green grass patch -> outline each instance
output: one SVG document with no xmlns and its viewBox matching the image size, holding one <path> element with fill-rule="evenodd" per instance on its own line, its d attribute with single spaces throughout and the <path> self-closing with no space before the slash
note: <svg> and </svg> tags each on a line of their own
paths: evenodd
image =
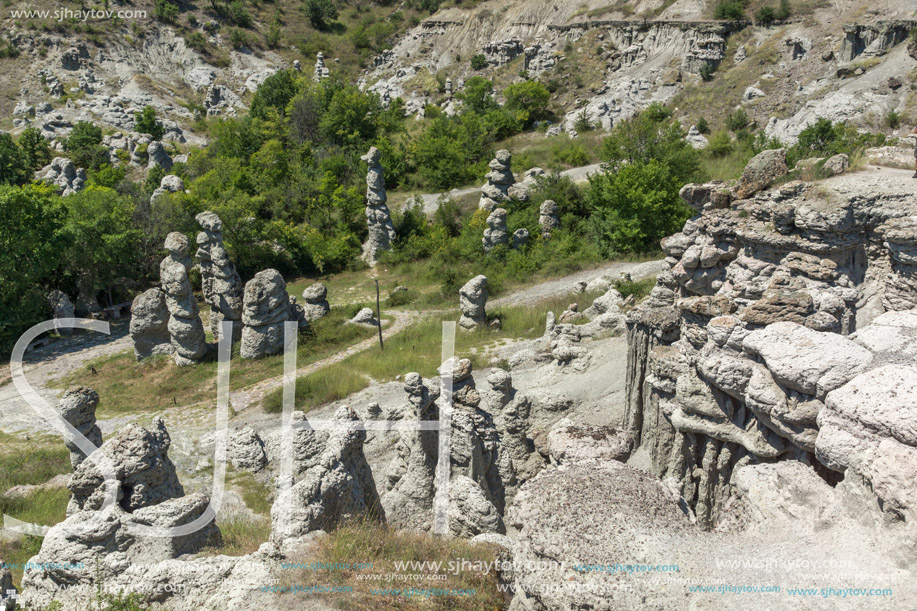
<svg viewBox="0 0 917 611">
<path fill-rule="evenodd" d="M 159 356 L 136 363 L 132 352 L 124 352 L 92 361 L 62 379 L 57 385 L 63 387 L 89 381 L 100 396 L 98 411 L 99 416 L 137 412 L 198 404 L 215 400 L 217 364 L 214 360 L 190 367 L 177 367 L 171 357 Z M 325 358 L 374 335 L 375 331 L 361 326 L 344 324 L 355 312 L 353 307 L 333 308 L 329 315 L 315 322 L 308 331 L 299 335 L 297 363 L 300 367 Z M 283 354 L 252 361 L 241 359 L 237 343 L 233 348 L 230 379 L 230 389 L 239 389 L 283 373 Z M 98 375 L 91 375 L 90 367 L 94 367 Z"/>
<path fill-rule="evenodd" d="M 217 555 L 242 556 L 253 553 L 270 538 L 271 528 L 271 522 L 269 518 L 261 517 L 257 519 L 252 519 L 242 514 L 236 513 L 227 518 L 218 518 L 217 523 L 222 535 L 222 545 L 218 547 L 207 548 L 200 553 L 205 556 Z"/>
<path fill-rule="evenodd" d="M 372 595 L 371 590 L 379 589 L 379 581 L 356 578 L 372 574 L 397 573 L 394 562 L 411 561 L 440 561 L 445 568 L 450 561 L 466 560 L 470 563 L 491 566 L 496 557 L 495 547 L 484 544 L 473 544 L 463 539 L 436 537 L 429 534 L 396 530 L 369 521 L 340 527 L 319 540 L 310 557 L 290 558 L 291 562 L 312 562 L 371 565 L 372 567 L 354 570 L 315 571 L 295 569 L 283 571 L 282 580 L 287 585 L 327 585 L 353 587 L 348 593 L 324 595 L 325 600 L 334 608 L 379 611 L 395 609 L 404 611 L 427 610 L 459 610 L 502 609 L 505 603 L 497 587 L 497 578 L 494 571 L 461 570 L 438 575 L 443 578 L 424 582 L 416 587 L 474 590 L 474 596 L 433 596 L 428 598 Z"/>
</svg>

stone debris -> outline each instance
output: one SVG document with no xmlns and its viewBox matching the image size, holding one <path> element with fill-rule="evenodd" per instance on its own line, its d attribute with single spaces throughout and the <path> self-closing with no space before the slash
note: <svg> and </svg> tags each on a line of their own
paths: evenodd
<svg viewBox="0 0 917 611">
<path fill-rule="evenodd" d="M 55 157 L 48 165 L 36 172 L 35 179 L 46 183 L 56 188 L 58 195 L 67 196 L 83 190 L 87 178 L 84 168 L 77 168 L 69 158 L 63 157 Z"/>
<path fill-rule="evenodd" d="M 172 232 L 166 237 L 165 248 L 170 252 L 160 265 L 160 279 L 170 317 L 167 324 L 171 339 L 176 364 L 180 366 L 192 365 L 204 358 L 208 349 L 196 299 L 188 275 L 191 265 L 191 261 L 188 255 L 189 241 L 186 236 L 178 232 Z"/>
<path fill-rule="evenodd" d="M 366 213 L 368 228 L 368 234 L 367 239 L 363 246 L 363 258 L 369 265 L 375 265 L 381 252 L 390 249 L 396 237 L 389 210 L 386 204 L 387 198 L 386 194 L 382 167 L 380 163 L 380 151 L 375 147 L 371 147 L 369 151 L 360 159 L 368 164 L 366 202 Z"/>
<path fill-rule="evenodd" d="M 484 234 L 482 241 L 484 251 L 488 252 L 499 245 L 508 245 L 509 239 L 506 222 L 507 211 L 502 208 L 495 208 L 486 219 L 489 228 L 484 230 Z"/>
<path fill-rule="evenodd" d="M 242 327 L 242 316 L 244 285 L 223 244 L 222 221 L 217 215 L 208 210 L 197 215 L 195 219 L 203 229 L 197 236 L 198 249 L 195 255 L 199 262 L 204 300 L 211 306 L 210 317 L 210 328 L 214 338 L 219 339 L 221 335 L 221 322 L 228 322 L 232 323 L 232 342 L 241 339 Z"/>
<path fill-rule="evenodd" d="M 560 220 L 558 207 L 554 200 L 547 200 L 541 204 L 539 211 L 539 222 L 542 232 L 543 239 L 550 239 L 553 231 L 558 228 L 560 224 Z"/>
<path fill-rule="evenodd" d="M 330 305 L 327 299 L 327 289 L 323 283 L 317 282 L 304 290 L 302 296 L 305 302 L 303 306 L 305 317 L 309 322 L 317 320 L 330 313 Z"/>
<path fill-rule="evenodd" d="M 284 279 L 278 270 L 268 269 L 257 273 L 252 279 L 245 284 L 242 314 L 243 328 L 241 338 L 240 354 L 243 359 L 257 359 L 283 352 L 284 340 L 284 323 L 291 320 L 291 304 Z"/>
<path fill-rule="evenodd" d="M 62 318 L 73 318 L 75 314 L 75 308 L 68 295 L 59 290 L 55 289 L 48 294 L 48 302 L 51 308 L 55 321 Z M 63 336 L 70 336 L 73 332 L 72 328 L 55 325 L 55 330 Z"/>
<path fill-rule="evenodd" d="M 77 386 L 68 390 L 61 399 L 58 408 L 61 417 L 98 448 L 102 445 L 102 433 L 96 423 L 96 410 L 99 400 L 98 394 L 92 388 Z M 87 457 L 74 441 L 65 438 L 65 444 L 70 453 L 71 465 L 75 471 Z"/>
<path fill-rule="evenodd" d="M 268 460 L 265 452 L 264 443 L 258 433 L 249 426 L 233 430 L 229 438 L 229 454 L 233 467 L 238 470 L 249 471 L 255 473 L 262 471 L 267 466 Z"/>
<path fill-rule="evenodd" d="M 515 183 L 515 179 L 511 170 L 511 154 L 508 150 L 502 149 L 496 152 L 494 159 L 489 162 L 490 171 L 486 174 L 487 182 L 482 188 L 482 193 L 479 203 L 479 208 L 491 211 L 498 207 L 501 203 L 508 202 L 510 198 L 509 190 Z"/>
<path fill-rule="evenodd" d="M 318 461 L 303 474 L 300 480 L 278 495 L 271 512 L 272 524 L 271 540 L 278 545 L 318 530 L 330 531 L 337 525 L 356 518 L 385 519 L 370 468 L 363 453 L 363 445 L 366 439 L 366 431 L 361 428 L 362 422 L 350 407 L 341 407 L 334 413 L 334 419 L 341 424 L 341 428 L 330 431 L 325 447 Z"/>
<path fill-rule="evenodd" d="M 136 361 L 158 354 L 171 355 L 175 352 L 171 342 L 171 336 L 168 325 L 170 316 L 166 301 L 165 293 L 159 287 L 154 287 L 137 296 L 133 301 L 131 308 L 131 317 L 129 329 Z"/>
<path fill-rule="evenodd" d="M 488 295 L 487 278 L 483 275 L 478 275 L 467 282 L 459 291 L 459 303 L 462 314 L 458 324 L 462 329 L 469 330 L 475 329 L 487 323 L 486 306 Z"/>
</svg>

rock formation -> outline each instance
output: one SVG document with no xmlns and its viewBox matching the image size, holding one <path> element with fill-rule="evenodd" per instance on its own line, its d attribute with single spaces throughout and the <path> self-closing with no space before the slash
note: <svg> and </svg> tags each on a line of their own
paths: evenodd
<svg viewBox="0 0 917 611">
<path fill-rule="evenodd" d="M 324 55 L 322 52 L 318 52 L 316 56 L 316 61 L 313 76 L 313 81 L 318 82 L 329 77 L 330 73 L 324 62 Z"/>
<path fill-rule="evenodd" d="M 547 200 L 541 204 L 539 212 L 539 223 L 542 230 L 542 236 L 545 240 L 550 238 L 553 230 L 559 227 L 560 221 L 558 208 L 556 203 L 552 200 Z"/>
<path fill-rule="evenodd" d="M 460 307 L 462 314 L 458 324 L 462 329 L 471 330 L 487 323 L 486 304 L 488 296 L 487 279 L 485 275 L 478 275 L 467 282 L 460 290 Z"/>
<path fill-rule="evenodd" d="M 80 191 L 84 188 L 86 180 L 86 174 L 84 168 L 76 168 L 72 161 L 68 158 L 64 157 L 57 157 L 52 160 L 50 164 L 44 167 L 36 173 L 36 179 L 47 183 L 56 188 L 59 195 L 63 196 L 67 196 Z"/>
<path fill-rule="evenodd" d="M 150 431 L 135 424 L 130 424 L 103 444 L 99 450 L 112 461 L 116 468 L 116 475 L 119 486 L 118 504 L 121 509 L 130 513 L 138 509 L 159 504 L 170 499 L 176 499 L 184 495 L 184 490 L 178 479 L 175 468 L 168 456 L 171 439 L 161 418 L 155 417 Z M 84 460 L 75 469 L 68 486 L 73 495 L 68 515 L 78 511 L 98 510 L 104 501 L 106 489 L 103 475 L 97 466 L 95 460 Z"/>
<path fill-rule="evenodd" d="M 291 306 L 284 279 L 277 270 L 269 269 L 257 273 L 250 281 L 245 284 L 242 317 L 243 326 L 240 353 L 243 359 L 256 359 L 282 352 L 284 344 L 284 322 L 291 320 Z"/>
<path fill-rule="evenodd" d="M 175 175 L 165 175 L 162 179 L 158 188 L 154 190 L 150 197 L 150 202 L 152 206 L 156 201 L 167 194 L 183 192 L 185 190 L 185 186 L 181 178 Z"/>
<path fill-rule="evenodd" d="M 198 307 L 188 275 L 191 264 L 188 254 L 189 242 L 186 236 L 178 232 L 172 232 L 166 238 L 165 247 L 170 253 L 160 264 L 160 279 L 170 317 L 168 324 L 176 364 L 183 366 L 194 364 L 203 358 L 207 352 L 207 345 Z"/>
<path fill-rule="evenodd" d="M 495 208 L 486 219 L 488 226 L 484 233 L 482 240 L 483 247 L 485 252 L 489 252 L 498 245 L 508 245 L 509 239 L 506 222 L 507 211 L 502 208 Z"/>
<path fill-rule="evenodd" d="M 11 572 L 1 557 L 0 560 L 0 607 L 7 609 L 16 609 L 16 600 L 18 594 L 13 584 L 13 577 Z"/>
<path fill-rule="evenodd" d="M 363 453 L 363 445 L 366 439 L 366 431 L 361 428 L 362 423 L 354 411 L 348 407 L 341 407 L 334 415 L 334 419 L 342 426 L 330 432 L 323 452 L 316 464 L 307 470 L 293 486 L 279 495 L 272 508 L 271 515 L 273 525 L 271 539 L 278 544 L 287 540 L 300 537 L 317 530 L 330 530 L 338 524 L 352 518 L 365 517 L 380 518 L 384 516 L 369 466 Z"/>
<path fill-rule="evenodd" d="M 375 313 L 370 307 L 364 307 L 347 323 L 365 325 L 375 327 L 380 324 L 375 315 Z"/>
<path fill-rule="evenodd" d="M 78 386 L 69 389 L 61 399 L 58 410 L 62 417 L 66 421 L 97 447 L 102 446 L 102 433 L 96 423 L 95 411 L 99 401 L 99 395 L 92 389 L 87 387 Z M 70 460 L 74 472 L 87 457 L 72 440 L 65 440 L 66 447 L 70 452 Z"/>
<path fill-rule="evenodd" d="M 302 296 L 305 302 L 303 307 L 305 318 L 310 322 L 317 320 L 330 313 L 330 305 L 327 299 L 327 289 L 323 283 L 317 282 L 304 290 Z"/>
<path fill-rule="evenodd" d="M 223 245 L 222 222 L 217 215 L 208 210 L 197 215 L 195 219 L 204 230 L 197 235 L 198 250 L 195 255 L 200 264 L 202 291 L 205 301 L 211 306 L 210 319 L 210 328 L 214 338 L 219 339 L 221 335 L 221 323 L 227 321 L 232 323 L 233 341 L 237 341 L 241 338 L 242 326 L 242 314 L 244 286 Z"/>
<path fill-rule="evenodd" d="M 240 429 L 236 429 L 230 434 L 228 446 L 230 459 L 235 469 L 253 472 L 260 472 L 266 467 L 268 460 L 262 439 L 256 431 L 249 426 Z"/>
<path fill-rule="evenodd" d="M 554 465 L 569 464 L 586 461 L 599 461 L 603 462 L 616 461 L 625 462 L 629 456 L 633 447 L 633 441 L 629 434 L 609 426 L 601 426 L 577 424 L 568 418 L 564 418 L 551 429 L 547 437 L 551 460 Z"/>
<path fill-rule="evenodd" d="M 74 318 L 75 308 L 68 295 L 59 290 L 54 289 L 48 294 L 48 301 L 52 311 L 55 320 L 62 318 Z M 67 327 L 56 327 L 56 329 L 61 335 L 66 336 L 72 335 L 74 329 Z"/>
<path fill-rule="evenodd" d="M 390 249 L 396 237 L 389 210 L 386 204 L 387 199 L 382 168 L 380 164 L 380 152 L 376 147 L 372 147 L 361 159 L 368 164 L 366 202 L 366 213 L 368 228 L 368 234 L 367 239 L 363 246 L 363 259 L 371 265 L 375 265 L 380 253 Z"/>
<path fill-rule="evenodd" d="M 482 188 L 482 193 L 479 203 L 479 209 L 484 209 L 490 211 L 497 207 L 502 203 L 510 200 L 509 189 L 516 183 L 511 168 L 511 154 L 508 150 L 502 149 L 495 154 L 495 158 L 489 162 L 490 171 L 486 174 L 487 182 Z"/>
<path fill-rule="evenodd" d="M 169 156 L 161 142 L 157 141 L 153 141 L 148 144 L 147 151 L 148 163 L 147 167 L 151 169 L 159 167 L 167 171 L 171 169 L 173 164 L 173 159 Z"/>
<path fill-rule="evenodd" d="M 405 528 L 428 531 L 432 528 L 434 487 L 434 478 L 438 454 L 438 433 L 434 431 L 405 430 L 400 432 L 399 440 L 396 447 L 397 457 L 393 466 L 387 476 L 387 483 L 391 488 L 381 497 L 388 523 Z M 435 402 L 439 395 L 439 387 L 425 380 L 416 372 L 405 375 L 404 389 L 408 396 L 408 402 L 397 415 L 398 419 L 407 422 L 438 420 L 440 414 Z"/>
<path fill-rule="evenodd" d="M 845 482 L 854 474 L 865 481 L 885 511 L 897 515 L 914 515 L 916 490 L 899 475 L 917 466 L 917 439 L 908 433 L 900 400 L 916 382 L 904 336 L 911 332 L 917 298 L 917 224 L 912 220 L 917 208 L 908 188 L 873 177 L 840 175 L 812 185 L 796 181 L 759 193 L 783 167 L 781 150 L 746 171 L 735 193 L 725 193 L 721 185 L 688 185 L 681 194 L 700 215 L 686 222 L 683 231 L 662 241 L 671 270 L 660 275 L 648 301 L 627 316 L 629 346 L 625 427 L 639 445 L 647 445 L 655 476 L 677 480 L 681 494 L 703 527 L 715 526 L 734 487 L 732 476 L 741 466 L 783 460 L 799 460 L 832 484 L 846 471 Z"/>
<path fill-rule="evenodd" d="M 166 304 L 165 294 L 159 287 L 154 287 L 135 297 L 131 307 L 131 319 L 129 329 L 136 360 L 141 360 L 157 354 L 170 355 L 174 354 L 169 327 L 169 310 Z"/>
<path fill-rule="evenodd" d="M 106 442 L 100 451 L 111 460 L 117 477 L 118 503 L 99 513 L 104 495 L 104 479 L 92 458 L 85 460 L 76 468 L 68 486 L 74 494 L 66 520 L 50 529 L 42 542 L 41 551 L 29 561 L 42 567 L 24 571 L 22 602 L 30 608 L 45 608 L 55 599 L 68 608 L 80 608 L 101 583 L 128 591 L 144 591 L 137 584 L 161 583 L 165 573 L 172 573 L 172 584 L 182 580 L 181 573 L 197 574 L 202 567 L 185 571 L 185 563 L 171 564 L 175 559 L 221 543 L 220 531 L 212 520 L 198 532 L 176 537 L 158 537 L 132 531 L 131 527 L 174 527 L 190 523 L 203 515 L 209 504 L 208 497 L 198 494 L 185 496 L 168 456 L 169 436 L 161 419 L 156 417 L 150 431 L 132 423 Z M 161 588 L 153 594 L 153 601 L 162 602 L 181 589 Z"/>
<path fill-rule="evenodd" d="M 529 231 L 525 228 L 521 228 L 516 230 L 513 234 L 513 248 L 518 250 L 523 248 L 527 245 L 530 236 Z"/>
</svg>

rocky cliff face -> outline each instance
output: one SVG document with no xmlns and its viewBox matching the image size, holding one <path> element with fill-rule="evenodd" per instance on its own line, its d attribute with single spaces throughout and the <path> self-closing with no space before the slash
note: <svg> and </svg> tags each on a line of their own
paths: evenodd
<svg viewBox="0 0 917 611">
<path fill-rule="evenodd" d="M 913 520 L 915 493 L 912 474 L 917 466 L 917 439 L 911 433 L 917 418 L 901 400 L 917 382 L 910 355 L 917 302 L 917 224 L 917 190 L 904 171 L 885 170 L 839 176 L 814 185 L 795 181 L 755 194 L 750 181 L 761 161 L 755 159 L 739 185 L 688 185 L 681 194 L 698 212 L 679 233 L 661 242 L 671 269 L 660 275 L 650 299 L 628 317 L 629 346 L 626 423 L 660 479 L 673 478 L 701 526 L 714 527 L 733 488 L 732 474 L 741 466 L 789 460 L 801 461 L 832 485 L 845 478 L 856 478 L 871 489 L 880 508 L 902 519 Z"/>
</svg>

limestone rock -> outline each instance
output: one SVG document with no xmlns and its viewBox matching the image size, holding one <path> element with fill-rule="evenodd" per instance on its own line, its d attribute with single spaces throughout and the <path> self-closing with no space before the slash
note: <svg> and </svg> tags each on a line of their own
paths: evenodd
<svg viewBox="0 0 917 611">
<path fill-rule="evenodd" d="M 191 264 L 188 254 L 189 242 L 186 236 L 177 232 L 172 232 L 166 238 L 165 247 L 170 253 L 160 264 L 160 279 L 170 317 L 168 324 L 176 364 L 181 366 L 190 365 L 202 359 L 207 354 L 207 346 L 202 323 L 200 319 L 198 307 L 188 275 Z"/>
<path fill-rule="evenodd" d="M 828 176 L 832 176 L 845 173 L 849 167 L 849 156 L 845 154 L 838 154 L 827 159 L 822 167 L 824 173 Z"/>
<path fill-rule="evenodd" d="M 516 230 L 513 234 L 513 248 L 519 250 L 525 247 L 529 240 L 529 231 L 525 228 L 521 228 Z"/>
<path fill-rule="evenodd" d="M 559 211 L 556 203 L 552 200 L 547 200 L 541 204 L 539 211 L 539 221 L 542 231 L 542 237 L 546 239 L 550 238 L 552 231 L 560 225 Z"/>
<path fill-rule="evenodd" d="M 467 330 L 472 330 L 487 323 L 486 304 L 488 296 L 487 280 L 486 276 L 479 275 L 467 282 L 460 290 L 460 307 L 462 314 L 459 323 L 460 327 Z"/>
<path fill-rule="evenodd" d="M 379 322 L 375 316 L 375 312 L 369 307 L 363 308 L 348 322 L 352 324 L 358 324 L 376 327 L 379 326 Z"/>
<path fill-rule="evenodd" d="M 786 163 L 786 149 L 777 149 L 764 151 L 750 160 L 742 174 L 736 192 L 737 199 L 745 199 L 750 197 L 762 190 L 771 186 L 775 180 L 787 174 L 788 170 Z"/>
<path fill-rule="evenodd" d="M 471 538 L 478 535 L 489 533 L 505 534 L 506 530 L 501 515 L 487 497 L 479 484 L 466 476 L 458 475 L 450 478 L 449 485 L 449 505 L 448 514 L 450 531 L 453 536 L 465 538 Z"/>
<path fill-rule="evenodd" d="M 482 188 L 482 195 L 479 201 L 479 209 L 484 209 L 490 211 L 496 209 L 501 203 L 511 200 L 510 189 L 516 183 L 511 168 L 511 154 L 508 150 L 502 149 L 496 152 L 495 157 L 489 164 L 490 171 L 486 174 L 487 182 Z"/>
<path fill-rule="evenodd" d="M 200 266 L 202 289 L 205 301 L 211 306 L 210 319 L 211 332 L 216 340 L 221 337 L 221 323 L 230 322 L 232 326 L 232 340 L 237 341 L 241 338 L 242 328 L 242 312 L 244 296 L 244 286 L 234 264 L 230 260 L 223 243 L 222 222 L 217 215 L 208 210 L 195 216 L 196 220 L 203 230 L 197 236 L 198 249 L 196 255 Z"/>
<path fill-rule="evenodd" d="M 318 52 L 316 56 L 316 61 L 313 74 L 313 81 L 318 82 L 329 77 L 330 73 L 324 62 L 324 55 L 322 52 Z"/>
<path fill-rule="evenodd" d="M 256 359 L 282 352 L 284 344 L 284 323 L 290 319 L 291 310 L 289 296 L 286 290 L 286 284 L 282 276 L 277 270 L 269 269 L 257 273 L 245 286 L 241 319 L 244 325 L 242 332 L 240 354 L 243 359 Z"/>
<path fill-rule="evenodd" d="M 138 361 L 157 354 L 172 355 L 174 351 L 168 326 L 170 314 L 166 303 L 165 293 L 159 287 L 154 287 L 135 297 L 131 307 L 130 334 L 133 345 L 135 357 Z"/>
<path fill-rule="evenodd" d="M 166 151 L 161 142 L 157 141 L 154 141 L 149 143 L 147 150 L 148 160 L 148 168 L 151 169 L 155 167 L 159 167 L 167 171 L 171 169 L 173 164 L 173 161 Z"/>
<path fill-rule="evenodd" d="M 92 388 L 78 386 L 69 389 L 61 399 L 58 410 L 62 418 L 66 421 L 97 447 L 102 446 L 102 433 L 96 423 L 96 418 L 95 414 L 99 399 L 98 395 Z M 65 444 L 70 452 L 71 465 L 75 471 L 87 457 L 72 440 L 65 440 Z"/>
<path fill-rule="evenodd" d="M 506 220 L 507 211 L 502 208 L 495 208 L 487 218 L 488 227 L 484 232 L 484 236 L 482 240 L 484 251 L 488 252 L 499 245 L 507 245 L 509 241 Z"/>
<path fill-rule="evenodd" d="M 185 186 L 181 178 L 175 175 L 165 175 L 162 179 L 158 188 L 153 191 L 150 198 L 151 205 L 155 204 L 156 201 L 167 194 L 184 192 Z"/>
<path fill-rule="evenodd" d="M 81 168 L 76 168 L 72 161 L 68 158 L 64 157 L 55 157 L 50 164 L 44 167 L 36 173 L 35 178 L 48 184 L 56 188 L 59 195 L 63 196 L 67 196 L 82 190 L 85 186 L 86 178 L 85 170 Z"/>
<path fill-rule="evenodd" d="M 271 540 L 278 544 L 289 538 L 299 537 L 316 530 L 330 530 L 336 525 L 349 519 L 364 517 L 383 518 L 383 513 L 370 468 L 363 453 L 366 431 L 358 428 L 362 423 L 350 407 L 341 407 L 333 417 L 342 426 L 330 432 L 325 448 L 317 464 L 306 471 L 298 482 L 278 496 L 271 511 L 272 525 Z"/>
<path fill-rule="evenodd" d="M 135 424 L 130 424 L 103 444 L 99 451 L 109 458 L 114 466 L 119 486 L 118 505 L 127 513 L 183 496 L 184 492 L 168 453 L 171 439 L 161 418 L 155 417 L 150 431 Z M 73 495 L 72 504 L 80 511 L 100 509 L 105 497 L 104 476 L 93 460 L 85 460 L 75 469 L 68 486 Z"/>
<path fill-rule="evenodd" d="M 389 210 L 386 204 L 387 199 L 379 150 L 374 146 L 360 159 L 368 164 L 366 202 L 366 213 L 368 228 L 368 234 L 367 239 L 363 246 L 363 259 L 371 265 L 375 264 L 381 252 L 390 249 L 396 237 Z"/>
<path fill-rule="evenodd" d="M 310 322 L 317 320 L 330 313 L 330 305 L 327 299 L 327 289 L 324 284 L 317 282 L 304 290 L 302 296 L 305 302 L 303 307 L 306 319 Z"/>
<path fill-rule="evenodd" d="M 234 469 L 255 472 L 262 471 L 267 465 L 268 461 L 264 447 L 264 443 L 256 431 L 249 426 L 239 429 L 235 429 L 231 434 L 229 440 L 229 453 Z"/>
<path fill-rule="evenodd" d="M 564 464 L 592 460 L 626 462 L 633 447 L 633 439 L 628 433 L 614 429 L 613 427 L 576 424 L 567 417 L 555 424 L 548 434 L 548 443 L 551 459 L 554 464 Z"/>
</svg>

